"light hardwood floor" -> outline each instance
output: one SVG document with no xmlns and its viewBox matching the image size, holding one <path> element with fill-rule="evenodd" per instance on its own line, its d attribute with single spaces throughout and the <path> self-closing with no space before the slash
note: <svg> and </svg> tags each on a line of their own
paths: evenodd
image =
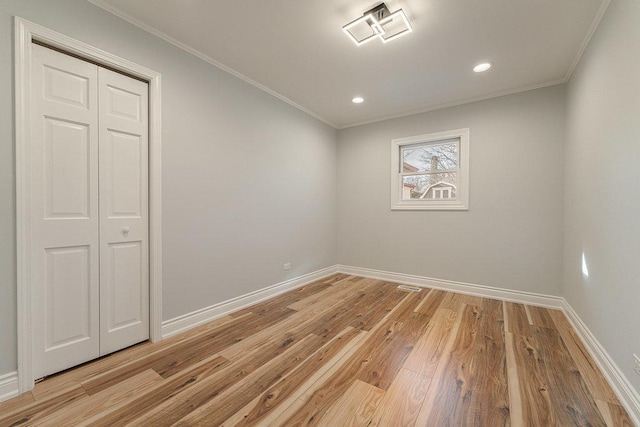
<svg viewBox="0 0 640 427">
<path fill-rule="evenodd" d="M 157 343 L 144 343 L 38 382 L 34 390 L 0 405 L 0 424 L 65 426 L 164 425 L 312 425 L 527 426 L 631 426 L 631 421 L 571 327 L 563 312 L 436 290 L 409 292 L 397 289 L 398 284 L 344 275 L 335 275 Z"/>
</svg>

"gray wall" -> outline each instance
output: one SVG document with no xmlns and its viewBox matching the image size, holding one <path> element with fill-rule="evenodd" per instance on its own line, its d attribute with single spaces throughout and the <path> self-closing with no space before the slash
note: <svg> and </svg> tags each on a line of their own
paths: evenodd
<svg viewBox="0 0 640 427">
<path fill-rule="evenodd" d="M 13 16 L 17 15 L 162 73 L 163 133 L 163 319 L 169 319 L 336 263 L 336 130 L 218 69 L 82 0 L 1 0 L 0 10 L 0 375 L 16 369 L 15 187 L 13 105 Z M 282 272 L 285 261 L 293 263 L 290 271 Z"/>
<path fill-rule="evenodd" d="M 567 87 L 567 140 L 566 144 L 565 207 L 564 295 L 636 389 L 640 391 L 640 377 L 633 370 L 632 352 L 640 355 L 640 309 L 640 181 L 640 3 L 636 0 L 613 0 Z M 590 276 L 582 276 L 581 259 L 584 252 Z"/>
<path fill-rule="evenodd" d="M 341 264 L 547 294 L 559 294 L 562 263 L 562 201 L 564 118 L 564 87 L 556 86 L 343 130 L 338 132 L 338 195 L 339 205 L 338 236 L 339 260 Z M 470 127 L 470 211 L 390 211 L 390 139 Z"/>
</svg>

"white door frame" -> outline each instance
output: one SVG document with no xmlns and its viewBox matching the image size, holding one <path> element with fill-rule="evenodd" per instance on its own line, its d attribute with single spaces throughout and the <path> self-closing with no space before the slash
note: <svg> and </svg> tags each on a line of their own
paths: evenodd
<svg viewBox="0 0 640 427">
<path fill-rule="evenodd" d="M 154 71 L 118 57 L 19 17 L 15 17 L 15 111 L 16 155 L 17 287 L 18 382 L 20 394 L 33 389 L 31 308 L 32 294 L 30 275 L 30 167 L 29 150 L 30 118 L 29 114 L 32 42 L 37 41 L 71 54 L 139 78 L 148 82 L 149 86 L 149 256 L 150 302 L 150 338 L 153 342 L 161 340 L 162 312 L 162 240 L 161 213 L 161 74 Z"/>
</svg>

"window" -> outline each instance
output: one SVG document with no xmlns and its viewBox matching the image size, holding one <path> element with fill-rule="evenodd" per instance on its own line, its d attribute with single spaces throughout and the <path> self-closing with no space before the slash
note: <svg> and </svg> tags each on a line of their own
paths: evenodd
<svg viewBox="0 0 640 427">
<path fill-rule="evenodd" d="M 391 140 L 391 210 L 468 210 L 469 128 Z"/>
<path fill-rule="evenodd" d="M 453 198 L 452 195 L 451 188 L 449 187 L 447 188 L 434 188 L 433 191 L 433 198 L 436 199 L 449 199 Z"/>
</svg>

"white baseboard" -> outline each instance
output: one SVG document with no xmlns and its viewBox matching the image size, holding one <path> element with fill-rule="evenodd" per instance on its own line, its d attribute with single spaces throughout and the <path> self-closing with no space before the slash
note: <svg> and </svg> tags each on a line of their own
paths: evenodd
<svg viewBox="0 0 640 427">
<path fill-rule="evenodd" d="M 611 357 L 567 301 L 563 297 L 564 303 L 563 309 L 577 334 L 609 383 L 629 415 L 632 419 L 636 426 L 640 426 L 640 396 L 616 364 Z"/>
<path fill-rule="evenodd" d="M 216 304 L 163 322 L 162 325 L 162 337 L 165 338 L 223 316 L 251 305 L 273 297 L 296 288 L 300 287 L 338 272 L 338 268 L 336 265 L 323 269 L 292 279 Z"/>
<path fill-rule="evenodd" d="M 564 301 L 561 297 L 493 287 L 482 285 L 465 283 L 400 273 L 390 272 L 352 266 L 338 265 L 338 272 L 346 274 L 367 277 L 399 283 L 438 289 L 471 295 L 485 297 L 537 306 L 559 309 L 564 308 Z"/>
<path fill-rule="evenodd" d="M 18 375 L 17 370 L 6 374 L 0 375 L 0 402 L 7 400 L 18 395 L 19 393 L 18 379 Z"/>
</svg>

